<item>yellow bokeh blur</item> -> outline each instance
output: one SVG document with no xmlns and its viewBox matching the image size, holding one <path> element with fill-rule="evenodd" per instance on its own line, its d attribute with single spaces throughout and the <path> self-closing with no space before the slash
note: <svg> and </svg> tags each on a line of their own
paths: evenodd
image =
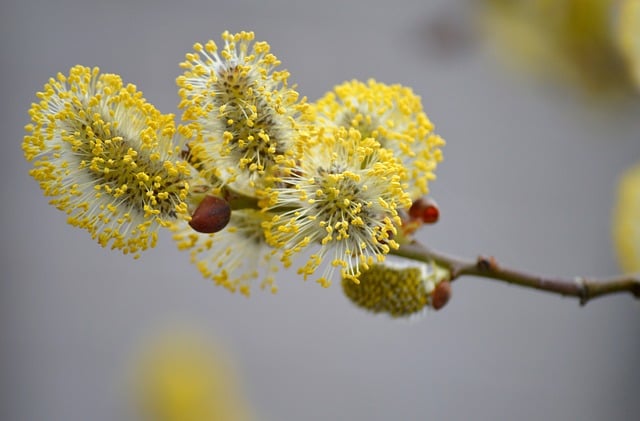
<svg viewBox="0 0 640 421">
<path fill-rule="evenodd" d="M 628 12 L 639 0 L 628 0 L 621 2 L 614 0 L 484 0 L 481 17 L 485 32 L 501 46 L 505 56 L 526 69 L 583 87 L 592 92 L 623 91 L 638 90 L 640 86 L 634 79 L 634 70 L 629 57 L 630 48 L 622 48 L 619 40 L 621 36 L 636 39 L 640 31 L 640 26 L 626 24 L 629 20 Z"/>
<path fill-rule="evenodd" d="M 247 421 L 253 418 L 229 360 L 218 344 L 214 344 L 202 335 L 185 331 L 176 331 L 153 339 L 144 345 L 135 363 L 133 372 L 134 402 L 141 412 L 143 421 Z"/>
<path fill-rule="evenodd" d="M 623 173 L 619 183 L 617 199 L 613 221 L 613 231 L 615 247 L 622 270 L 629 273 L 634 272 L 640 272 L 640 163 Z"/>
</svg>

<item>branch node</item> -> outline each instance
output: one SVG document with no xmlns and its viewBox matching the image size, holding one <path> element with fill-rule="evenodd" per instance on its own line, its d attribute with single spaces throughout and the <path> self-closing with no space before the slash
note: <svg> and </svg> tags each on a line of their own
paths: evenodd
<svg viewBox="0 0 640 421">
<path fill-rule="evenodd" d="M 476 265 L 477 269 L 483 272 L 494 272 L 498 270 L 498 265 L 496 259 L 492 256 L 487 257 L 479 256 L 477 260 Z"/>
<path fill-rule="evenodd" d="M 583 277 L 577 276 L 574 279 L 574 280 L 578 287 L 579 291 L 579 302 L 580 306 L 584 306 L 587 302 L 589 299 L 589 293 L 588 284 Z"/>
<path fill-rule="evenodd" d="M 551 277 L 546 277 L 500 266 L 495 258 L 480 255 L 474 260 L 461 259 L 431 250 L 414 241 L 410 244 L 403 245 L 394 254 L 403 257 L 428 263 L 436 262 L 441 267 L 450 270 L 450 282 L 461 276 L 476 276 L 493 279 L 504 282 L 525 287 L 578 298 L 581 306 L 597 297 L 623 292 L 629 293 L 637 299 L 640 299 L 640 275 L 621 275 L 606 279 L 597 279 L 578 276 L 573 278 Z"/>
</svg>

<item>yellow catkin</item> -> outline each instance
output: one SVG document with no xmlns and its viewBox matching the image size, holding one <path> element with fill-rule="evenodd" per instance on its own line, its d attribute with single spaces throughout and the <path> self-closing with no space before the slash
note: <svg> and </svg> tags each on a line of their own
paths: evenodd
<svg viewBox="0 0 640 421">
<path fill-rule="evenodd" d="M 270 189 L 268 209 L 277 215 L 264 224 L 267 243 L 282 251 L 285 266 L 291 265 L 291 257 L 309 247 L 314 251 L 298 271 L 305 279 L 313 275 L 318 267 L 324 263 L 325 269 L 317 282 L 326 287 L 330 285 L 333 272 L 337 269 L 342 276 L 357 282 L 362 269 L 376 262 L 383 261 L 390 250 L 399 247 L 394 238 L 401 223 L 398 211 L 409 206 L 412 202 L 405 191 L 407 176 L 406 171 L 390 150 L 383 148 L 372 138 L 362 138 L 357 130 L 341 128 L 336 130 L 333 137 L 322 136 L 322 141 L 307 149 L 300 163 L 283 177 L 279 186 Z"/>
<path fill-rule="evenodd" d="M 349 300 L 359 307 L 374 313 L 385 313 L 393 317 L 407 317 L 421 312 L 430 304 L 430 298 L 435 286 L 440 280 L 428 274 L 424 268 L 416 266 L 405 267 L 385 264 L 374 264 L 361 274 L 359 285 L 346 278 L 341 279 L 343 291 Z"/>
<path fill-rule="evenodd" d="M 274 293 L 278 291 L 275 282 L 275 274 L 278 270 L 276 251 L 267 245 L 263 232 L 262 223 L 268 219 L 268 215 L 256 210 L 245 209 L 232 211 L 230 222 L 225 229 L 213 234 L 204 234 L 193 231 L 186 223 L 180 222 L 173 225 L 174 239 L 179 249 L 189 252 L 192 261 L 204 277 L 232 292 L 239 292 L 245 296 L 249 296 L 252 284 L 258 281 L 261 288 Z"/>
<path fill-rule="evenodd" d="M 362 138 L 371 137 L 380 143 L 382 147 L 387 148 L 402 162 L 411 182 L 407 191 L 413 200 L 428 193 L 428 182 L 434 179 L 436 166 L 442 159 L 441 147 L 445 144 L 444 140 L 433 132 L 434 126 L 423 110 L 420 97 L 416 96 L 411 89 L 397 84 L 389 85 L 370 79 L 366 83 L 354 80 L 339 85 L 310 106 L 306 117 L 325 128 L 345 127 L 358 130 Z M 326 130 L 327 135 L 332 135 L 332 130 Z"/>
<path fill-rule="evenodd" d="M 181 65 L 185 72 L 177 78 L 183 116 L 193 134 L 189 142 L 193 163 L 203 176 L 233 188 L 246 195 L 256 196 L 272 174 L 277 174 L 282 162 L 296 159 L 299 155 L 301 146 L 300 139 L 306 136 L 305 131 L 299 122 L 298 116 L 306 107 L 306 100 L 298 98 L 298 92 L 287 84 L 289 73 L 285 70 L 276 70 L 281 63 L 270 51 L 270 46 L 265 41 L 256 42 L 254 32 L 241 32 L 234 34 L 225 31 L 222 35 L 224 45 L 221 50 L 213 41 L 194 45 L 194 52 L 186 55 L 186 60 Z"/>
<path fill-rule="evenodd" d="M 25 127 L 28 134 L 24 138 L 22 146 L 26 159 L 34 164 L 30 173 L 39 183 L 45 195 L 52 198 L 50 203 L 67 214 L 69 224 L 87 230 L 99 244 L 139 256 L 139 252 L 156 245 L 158 228 L 166 226 L 179 214 L 186 210 L 185 200 L 189 190 L 190 171 L 187 163 L 180 159 L 180 146 L 173 143 L 175 131 L 172 115 L 163 115 L 144 99 L 133 84 L 124 85 L 119 76 L 112 74 L 101 74 L 98 69 L 75 65 L 66 76 L 60 73 L 49 81 L 37 95 L 39 102 L 33 103 L 29 112 L 32 122 Z"/>
</svg>

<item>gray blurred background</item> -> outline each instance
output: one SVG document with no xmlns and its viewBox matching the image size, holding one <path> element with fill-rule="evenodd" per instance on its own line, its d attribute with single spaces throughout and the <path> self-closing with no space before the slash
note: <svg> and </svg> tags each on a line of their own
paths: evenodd
<svg viewBox="0 0 640 421">
<path fill-rule="evenodd" d="M 500 61 L 495 47 L 471 32 L 463 41 L 439 39 L 438 24 L 452 20 L 467 29 L 465 2 L 446 1 L 237 1 L 9 0 L 1 4 L 2 121 L 7 149 L 0 156 L 2 206 L 2 276 L 0 296 L 0 420 L 128 420 L 128 369 L 143 339 L 177 322 L 200 329 L 220 342 L 232 354 L 246 392 L 260 420 L 415 420 L 419 419 L 484 420 L 578 420 L 629 419 L 640 412 L 640 305 L 625 294 L 598 299 L 581 308 L 575 300 L 470 277 L 455 282 L 452 301 L 442 310 L 408 322 L 367 314 L 348 303 L 337 282 L 328 290 L 287 273 L 279 279 L 280 292 L 274 296 L 256 290 L 250 300 L 204 282 L 186 254 L 178 253 L 167 232 L 158 247 L 137 260 L 100 248 L 86 233 L 66 225 L 65 215 L 48 205 L 19 149 L 30 104 L 49 77 L 76 64 L 99 67 L 135 84 L 163 112 L 177 112 L 176 76 L 180 74 L 178 64 L 196 41 L 218 40 L 222 31 L 252 30 L 270 45 L 303 94 L 314 100 L 338 83 L 355 78 L 410 85 L 422 99 L 426 111 L 447 143 L 432 191 L 443 213 L 439 223 L 420 232 L 420 239 L 437 249 L 460 255 L 492 254 L 508 265 L 546 274 L 607 276 L 619 272 L 611 244 L 610 221 L 617 178 L 622 170 L 640 160 L 640 108 L 637 100 L 605 100 L 512 71 Z"/>
</svg>

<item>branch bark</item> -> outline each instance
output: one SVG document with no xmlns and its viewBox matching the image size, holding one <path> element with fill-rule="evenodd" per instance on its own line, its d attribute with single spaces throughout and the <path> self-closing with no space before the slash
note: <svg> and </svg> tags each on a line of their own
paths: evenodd
<svg viewBox="0 0 640 421">
<path fill-rule="evenodd" d="M 475 260 L 467 260 L 451 256 L 432 250 L 417 242 L 403 244 L 399 249 L 390 252 L 395 255 L 428 263 L 434 261 L 439 265 L 449 270 L 451 274 L 451 281 L 465 275 L 482 277 L 558 294 L 565 296 L 578 297 L 582 306 L 597 297 L 618 293 L 629 293 L 637 299 L 640 299 L 640 278 L 632 276 L 619 276 L 606 279 L 588 278 L 579 276 L 574 278 L 550 277 L 533 274 L 499 265 L 495 258 L 481 256 Z"/>
</svg>

